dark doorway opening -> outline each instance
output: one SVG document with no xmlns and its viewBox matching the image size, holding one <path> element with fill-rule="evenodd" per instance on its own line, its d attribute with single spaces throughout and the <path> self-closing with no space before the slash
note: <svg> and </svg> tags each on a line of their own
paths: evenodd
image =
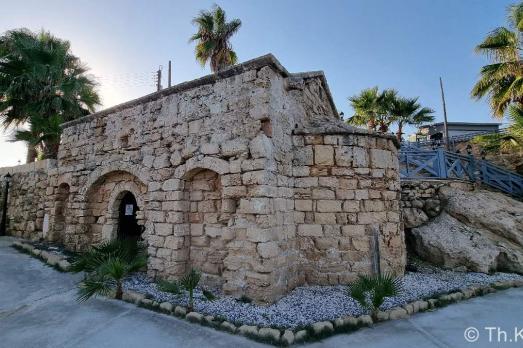
<svg viewBox="0 0 523 348">
<path fill-rule="evenodd" d="M 118 230 L 117 234 L 117 238 L 121 240 L 125 240 L 140 241 L 143 230 L 142 226 L 138 225 L 136 217 L 136 213 L 138 209 L 137 203 L 134 195 L 130 192 L 126 192 L 122 198 L 119 208 Z"/>
</svg>

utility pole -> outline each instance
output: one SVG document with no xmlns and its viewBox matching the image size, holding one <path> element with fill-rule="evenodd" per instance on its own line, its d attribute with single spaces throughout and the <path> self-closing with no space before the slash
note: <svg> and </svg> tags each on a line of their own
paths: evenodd
<svg viewBox="0 0 523 348">
<path fill-rule="evenodd" d="M 169 60 L 168 67 L 168 87 L 171 87 L 171 75 L 172 71 L 171 60 Z"/>
<path fill-rule="evenodd" d="M 162 72 L 162 67 L 160 66 L 157 72 L 157 91 L 160 91 L 162 88 L 161 84 Z"/>
<path fill-rule="evenodd" d="M 445 143 L 446 150 L 449 151 L 449 141 L 448 128 L 447 115 L 445 99 L 443 85 L 442 79 L 441 77 L 439 78 L 440 82 L 441 94 L 443 106 L 444 120 Z"/>
</svg>

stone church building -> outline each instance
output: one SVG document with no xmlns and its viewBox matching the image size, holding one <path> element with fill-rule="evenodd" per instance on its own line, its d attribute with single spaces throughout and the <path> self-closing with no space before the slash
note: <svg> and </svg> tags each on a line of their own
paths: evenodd
<svg viewBox="0 0 523 348">
<path fill-rule="evenodd" d="M 148 245 L 148 276 L 163 278 L 179 277 L 193 267 L 202 271 L 204 285 L 220 288 L 225 294 L 237 296 L 245 295 L 259 302 L 273 302 L 295 287 L 304 284 L 345 284 L 358 274 L 371 272 L 377 268 L 402 274 L 405 266 L 405 246 L 399 206 L 400 188 L 397 153 L 398 145 L 392 136 L 376 134 L 348 126 L 340 120 L 322 71 L 291 74 L 270 54 L 199 79 L 181 84 L 64 124 L 58 160 L 0 169 L 0 175 L 10 172 L 13 176 L 8 205 L 8 233 L 30 239 L 43 239 L 64 244 L 68 249 L 82 251 L 97 243 L 115 238 L 143 239 Z"/>
</svg>

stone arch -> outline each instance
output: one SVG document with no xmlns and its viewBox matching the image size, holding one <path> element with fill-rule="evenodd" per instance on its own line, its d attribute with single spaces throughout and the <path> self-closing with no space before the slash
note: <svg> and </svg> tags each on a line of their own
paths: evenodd
<svg viewBox="0 0 523 348">
<path fill-rule="evenodd" d="M 92 187 L 94 183 L 98 181 L 103 177 L 112 172 L 126 172 L 138 178 L 144 185 L 149 185 L 150 177 L 147 173 L 146 169 L 139 165 L 136 165 L 121 161 L 117 161 L 108 165 L 99 167 L 91 173 L 89 175 L 85 184 L 80 188 L 79 193 L 84 196 L 88 193 L 88 190 Z"/>
<path fill-rule="evenodd" d="M 132 193 L 136 199 L 137 203 L 140 208 L 137 218 L 143 226 L 146 222 L 144 216 L 147 188 L 144 182 L 132 172 L 120 170 L 108 171 L 107 169 L 93 174 L 88 182 L 92 182 L 89 187 L 84 186 L 83 200 L 84 206 L 83 220 L 85 226 L 81 230 L 81 235 L 78 237 L 79 249 L 86 249 L 88 246 L 116 238 L 118 222 L 118 210 L 119 204 L 124 194 L 128 192 Z M 97 177 L 96 181 L 91 179 Z"/>
<path fill-rule="evenodd" d="M 145 206 L 145 201 L 144 192 L 142 192 L 142 187 L 137 182 L 126 182 L 120 182 L 114 187 L 108 200 L 107 218 L 102 229 L 102 240 L 106 241 L 115 239 L 118 231 L 118 221 L 120 204 L 126 193 L 131 193 L 137 201 L 138 210 L 137 215 L 138 224 L 144 226 L 145 222 L 144 210 Z"/>
<path fill-rule="evenodd" d="M 186 179 L 190 178 L 193 174 L 201 170 L 206 169 L 215 172 L 220 175 L 226 174 L 230 172 L 230 166 L 228 161 L 214 157 L 205 156 L 203 157 L 193 157 L 186 161 L 185 164 L 178 166 L 175 170 L 174 174 L 174 178 L 181 179 Z"/>
<path fill-rule="evenodd" d="M 225 282 L 223 275 L 226 270 L 224 261 L 228 254 L 227 247 L 228 242 L 233 238 L 229 226 L 229 222 L 236 210 L 236 202 L 224 198 L 222 192 L 221 175 L 217 172 L 207 168 L 194 167 L 185 173 L 184 195 L 188 207 L 185 218 L 189 232 L 187 269 L 196 268 L 202 272 L 202 281 L 206 286 L 221 288 Z"/>
</svg>

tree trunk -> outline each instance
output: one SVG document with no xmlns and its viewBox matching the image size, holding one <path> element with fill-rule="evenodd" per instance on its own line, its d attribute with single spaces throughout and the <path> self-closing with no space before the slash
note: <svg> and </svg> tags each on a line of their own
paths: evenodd
<svg viewBox="0 0 523 348">
<path fill-rule="evenodd" d="M 123 296 L 123 291 L 121 282 L 117 282 L 117 285 L 115 295 L 115 299 L 117 299 L 121 300 Z"/>
<path fill-rule="evenodd" d="M 37 152 L 34 146 L 30 144 L 27 144 L 27 150 L 26 163 L 32 163 L 36 160 L 37 156 Z"/>
<path fill-rule="evenodd" d="M 401 143 L 403 131 L 402 133 L 402 123 L 398 123 L 398 130 L 396 135 L 399 142 Z"/>
</svg>

